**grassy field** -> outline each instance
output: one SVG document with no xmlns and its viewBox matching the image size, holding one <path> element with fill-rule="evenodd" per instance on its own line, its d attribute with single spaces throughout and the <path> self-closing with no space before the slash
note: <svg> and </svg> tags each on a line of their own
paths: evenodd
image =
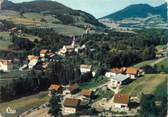
<svg viewBox="0 0 168 117">
<path fill-rule="evenodd" d="M 106 79 L 102 79 L 98 78 L 99 79 L 93 79 L 89 82 L 86 82 L 79 85 L 79 88 L 82 89 L 89 89 L 94 88 L 105 83 L 106 82 L 108 81 Z"/>
<path fill-rule="evenodd" d="M 164 72 L 168 73 L 168 58 L 166 58 L 166 59 L 157 64 L 158 69 L 162 72 Z"/>
<path fill-rule="evenodd" d="M 159 50 L 157 51 L 162 50 L 166 48 L 166 45 L 158 45 L 160 46 L 156 46 L 156 49 Z"/>
<path fill-rule="evenodd" d="M 9 45 L 13 44 L 9 41 L 0 40 L 0 50 L 8 50 Z"/>
<path fill-rule="evenodd" d="M 142 93 L 149 94 L 147 93 L 154 94 L 157 89 L 158 86 L 167 81 L 167 77 L 166 76 L 168 75 L 164 74 L 146 74 L 145 76 L 141 77 L 129 84 L 130 85 L 124 86 L 122 87 L 121 92 L 122 93 L 128 94 L 132 96 L 140 96 L 141 94 Z"/>
<path fill-rule="evenodd" d="M 27 39 L 33 42 L 34 42 L 35 38 L 36 39 L 39 41 L 42 39 L 40 37 L 27 34 L 24 34 L 20 36 L 19 37 Z"/>
<path fill-rule="evenodd" d="M 10 33 L 8 32 L 0 32 L 0 38 L 1 36 L 3 40 L 8 41 L 11 39 Z"/>
<path fill-rule="evenodd" d="M 133 66 L 137 68 L 138 68 L 142 67 L 146 65 L 150 65 L 156 61 L 157 60 L 146 60 L 148 61 L 144 61 L 139 63 L 135 65 Z"/>
<path fill-rule="evenodd" d="M 13 44 L 12 43 L 11 41 L 10 43 L 11 35 L 10 37 L 9 32 L 0 32 L 0 50 L 7 50 L 9 45 Z"/>
<path fill-rule="evenodd" d="M 20 113 L 32 108 L 37 107 L 40 105 L 45 103 L 48 102 L 49 98 L 48 93 L 46 90 L 45 92 L 41 92 L 37 94 L 30 96 L 25 97 L 11 101 L 3 103 L 0 103 L 1 109 L 0 107 L 0 112 L 4 113 L 6 108 L 9 107 L 14 108 L 12 109 L 16 109 L 17 113 L 17 114 L 21 114 Z M 14 114 L 13 116 L 15 116 Z"/>
<path fill-rule="evenodd" d="M 23 71 L 15 70 L 17 71 L 13 71 L 5 73 L 0 73 L 0 86 L 3 86 L 10 83 L 12 80 L 16 80 L 20 77 L 24 76 L 29 72 L 27 71 Z"/>
<path fill-rule="evenodd" d="M 55 30 L 57 33 L 70 36 L 75 35 L 81 35 L 86 31 L 82 28 L 78 28 L 80 27 L 70 25 L 66 25 L 62 24 L 62 22 L 58 19 L 51 15 L 45 15 L 38 13 L 30 13 L 32 12 L 25 13 L 22 15 L 18 12 L 7 10 L 2 10 L 4 11 L 0 11 L 0 17 L 1 15 L 0 19 L 6 19 L 6 20 L 14 22 L 16 24 L 23 24 L 27 26 L 28 27 L 35 27 L 33 26 L 44 28 L 42 27 L 47 28 L 45 27 L 50 28 L 56 29 Z M 81 23 L 80 25 L 84 24 L 80 22 Z"/>
<path fill-rule="evenodd" d="M 4 73 L 1 73 L 0 78 L 1 79 L 13 78 L 17 78 L 21 76 L 23 76 L 29 72 L 27 71 L 23 71 L 15 70 L 13 71 L 8 72 Z"/>
</svg>

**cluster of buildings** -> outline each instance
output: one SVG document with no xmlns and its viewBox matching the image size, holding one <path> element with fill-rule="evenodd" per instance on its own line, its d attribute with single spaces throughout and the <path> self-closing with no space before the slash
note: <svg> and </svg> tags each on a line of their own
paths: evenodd
<svg viewBox="0 0 168 117">
<path fill-rule="evenodd" d="M 40 62 L 41 65 L 41 68 L 45 68 L 44 69 L 48 67 L 49 63 L 49 62 L 53 60 L 52 57 L 56 56 L 55 55 L 54 53 L 49 50 L 45 49 L 41 49 L 39 53 L 39 56 L 35 55 L 28 55 L 27 57 L 28 63 L 22 66 L 19 70 L 23 70 L 28 68 L 30 70 L 37 66 Z"/>
<path fill-rule="evenodd" d="M 51 84 L 49 88 L 49 96 L 56 94 L 61 96 L 60 97 L 62 96 L 63 98 L 61 101 L 61 106 L 62 114 L 65 115 L 73 115 L 75 114 L 82 109 L 82 102 L 88 101 L 92 98 L 93 94 L 94 93 L 90 90 L 86 89 L 80 90 L 78 85 L 76 84 L 71 85 L 64 87 L 66 86 L 62 86 L 57 84 Z"/>
<path fill-rule="evenodd" d="M 107 72 L 105 74 L 106 77 L 109 78 L 110 78 L 112 87 L 117 87 L 119 85 L 125 84 L 129 83 L 130 80 L 134 80 L 138 78 L 139 76 L 144 74 L 144 72 L 140 69 L 134 67 L 130 67 L 126 68 L 127 67 L 124 67 L 120 68 L 115 68 L 111 69 Z"/>
<path fill-rule="evenodd" d="M 69 45 L 64 45 L 57 53 L 58 55 L 66 57 L 64 56 L 70 56 L 78 54 L 81 50 L 85 49 L 86 46 L 84 45 L 83 44 L 80 48 L 80 45 L 75 43 L 75 39 L 76 40 L 74 36 L 73 39 L 73 40 L 71 44 Z"/>
</svg>

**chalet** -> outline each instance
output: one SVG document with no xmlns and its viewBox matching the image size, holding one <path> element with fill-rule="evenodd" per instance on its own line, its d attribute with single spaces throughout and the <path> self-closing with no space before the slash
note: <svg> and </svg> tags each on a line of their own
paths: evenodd
<svg viewBox="0 0 168 117">
<path fill-rule="evenodd" d="M 65 115 L 76 114 L 76 113 L 79 108 L 80 104 L 80 100 L 78 99 L 70 98 L 66 98 L 63 104 L 63 115 Z"/>
<path fill-rule="evenodd" d="M 39 57 L 34 55 L 28 55 L 28 57 L 27 57 L 29 61 L 28 66 L 29 69 L 33 69 L 36 65 L 38 63 Z"/>
<path fill-rule="evenodd" d="M 79 86 L 76 84 L 72 85 L 70 85 L 68 89 L 71 94 L 75 94 L 75 93 L 79 92 Z"/>
<path fill-rule="evenodd" d="M 40 57 L 45 57 L 48 51 L 47 49 L 44 49 L 40 50 Z"/>
<path fill-rule="evenodd" d="M 111 86 L 113 87 L 117 87 L 118 85 L 122 85 L 127 83 L 130 78 L 129 77 L 129 76 L 121 74 L 116 74 L 118 75 L 112 76 L 111 81 Z"/>
<path fill-rule="evenodd" d="M 129 95 L 125 94 L 115 94 L 114 97 L 114 101 L 113 99 L 114 105 L 114 107 L 119 110 L 124 111 L 122 110 L 127 110 L 128 109 L 129 99 Z"/>
<path fill-rule="evenodd" d="M 50 97 L 52 93 L 61 93 L 61 85 L 55 84 L 51 84 L 49 88 L 49 95 Z"/>
<path fill-rule="evenodd" d="M 84 73 L 91 72 L 91 67 L 93 66 L 86 64 L 82 64 L 81 63 L 80 68 L 81 73 Z"/>
<path fill-rule="evenodd" d="M 107 78 L 111 78 L 111 77 L 116 75 L 119 74 L 124 74 L 126 72 L 126 68 L 124 67 L 120 68 L 114 68 L 105 73 L 105 75 Z"/>
<path fill-rule="evenodd" d="M 85 89 L 83 89 L 80 93 L 80 95 L 85 97 L 90 98 L 92 96 L 93 92 L 89 90 Z"/>
<path fill-rule="evenodd" d="M 132 67 L 128 67 L 126 71 L 126 75 L 130 77 L 132 79 L 136 79 L 136 76 L 137 78 L 140 74 L 139 73 L 139 69 Z"/>
<path fill-rule="evenodd" d="M 13 65 L 11 60 L 8 60 L 0 59 L 0 71 L 7 72 L 13 69 Z"/>
</svg>

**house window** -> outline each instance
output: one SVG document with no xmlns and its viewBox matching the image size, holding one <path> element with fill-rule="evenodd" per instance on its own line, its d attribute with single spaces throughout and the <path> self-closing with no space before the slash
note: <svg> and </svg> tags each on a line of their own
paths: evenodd
<svg viewBox="0 0 168 117">
<path fill-rule="evenodd" d="M 126 106 L 125 105 L 121 105 L 121 108 L 125 108 Z"/>
</svg>

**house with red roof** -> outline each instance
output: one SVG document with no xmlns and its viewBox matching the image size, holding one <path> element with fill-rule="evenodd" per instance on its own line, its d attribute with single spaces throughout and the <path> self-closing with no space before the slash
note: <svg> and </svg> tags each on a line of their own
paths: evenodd
<svg viewBox="0 0 168 117">
<path fill-rule="evenodd" d="M 128 109 L 129 99 L 130 99 L 129 95 L 125 94 L 115 94 L 114 97 L 113 101 L 114 103 L 114 107 L 115 109 L 126 110 Z"/>
<path fill-rule="evenodd" d="M 80 104 L 80 100 L 79 99 L 71 98 L 66 98 L 63 104 L 63 111 L 62 109 L 63 115 L 76 114 L 76 113 L 79 108 Z"/>
</svg>

